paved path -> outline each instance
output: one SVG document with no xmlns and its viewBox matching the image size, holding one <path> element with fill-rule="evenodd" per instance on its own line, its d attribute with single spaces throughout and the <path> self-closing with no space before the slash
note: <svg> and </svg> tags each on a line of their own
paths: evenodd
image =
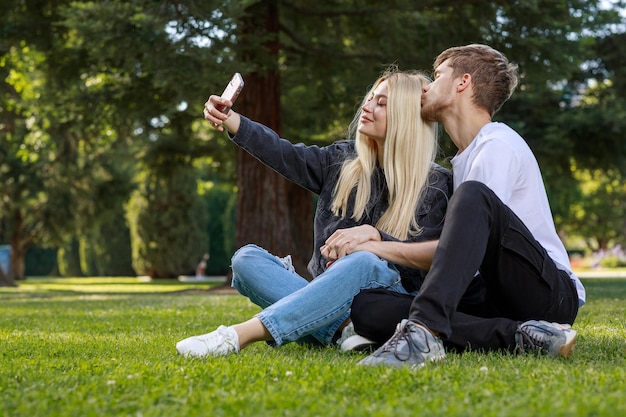
<svg viewBox="0 0 626 417">
<path fill-rule="evenodd" d="M 626 270 L 599 269 L 599 270 L 574 271 L 579 278 L 626 278 Z M 194 276 L 179 276 L 177 281 L 189 283 L 213 283 L 220 282 L 222 283 L 226 281 L 226 276 L 206 276 L 200 279 L 199 279 Z"/>
<path fill-rule="evenodd" d="M 206 276 L 199 278 L 195 276 L 179 276 L 177 281 L 183 282 L 192 283 L 213 282 L 211 283 L 220 282 L 225 282 L 226 280 L 226 276 Z"/>
<path fill-rule="evenodd" d="M 626 278 L 626 271 L 622 270 L 601 269 L 603 270 L 581 271 L 573 271 L 579 278 Z"/>
</svg>

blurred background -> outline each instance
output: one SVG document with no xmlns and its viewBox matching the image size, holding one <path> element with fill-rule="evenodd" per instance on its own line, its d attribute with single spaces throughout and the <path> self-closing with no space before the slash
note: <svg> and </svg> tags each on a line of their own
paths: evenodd
<svg viewBox="0 0 626 417">
<path fill-rule="evenodd" d="M 235 71 L 242 73 L 247 84 L 233 109 L 274 129 L 288 140 L 321 146 L 346 137 L 347 127 L 361 99 L 377 76 L 389 65 L 431 73 L 434 58 L 447 47 L 482 42 L 501 50 L 520 67 L 521 85 L 495 118 L 511 125 L 526 139 L 540 162 L 557 228 L 576 266 L 625 266 L 626 154 L 626 21 L 623 1 L 531 0 L 518 1 L 442 0 L 318 0 L 238 0 L 123 1 L 3 0 L 0 10 L 0 283 L 10 286 L 29 276 L 137 276 L 164 278 L 192 275 L 205 252 L 209 254 L 206 275 L 228 275 L 231 254 L 245 243 L 256 243 L 281 256 L 291 254 L 301 275 L 312 251 L 312 226 L 315 196 L 279 177 L 229 142 L 227 135 L 213 130 L 202 118 L 203 105 L 210 94 L 220 94 Z M 445 166 L 455 149 L 442 131 L 440 160 Z"/>
</svg>

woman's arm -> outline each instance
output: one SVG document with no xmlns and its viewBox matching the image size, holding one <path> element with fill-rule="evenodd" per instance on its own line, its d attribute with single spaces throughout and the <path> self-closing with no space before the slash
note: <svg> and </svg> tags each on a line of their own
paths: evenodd
<svg viewBox="0 0 626 417">
<path fill-rule="evenodd" d="M 323 147 L 313 146 L 307 146 L 301 143 L 294 144 L 287 140 L 282 138 L 274 131 L 268 127 L 250 120 L 231 110 L 227 115 L 218 110 L 224 106 L 230 106 L 231 102 L 213 94 L 205 104 L 204 115 L 206 120 L 211 122 L 217 130 L 222 131 L 226 128 L 230 134 L 230 139 L 261 162 L 289 180 L 319 195 L 330 173 L 338 170 L 353 148 L 348 142 L 336 143 Z"/>
</svg>

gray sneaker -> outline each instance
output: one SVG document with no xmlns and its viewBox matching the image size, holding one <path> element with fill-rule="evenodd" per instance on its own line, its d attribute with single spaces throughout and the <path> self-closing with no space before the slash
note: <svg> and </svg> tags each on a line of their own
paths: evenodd
<svg viewBox="0 0 626 417">
<path fill-rule="evenodd" d="M 176 348 L 179 354 L 188 357 L 223 356 L 239 353 L 239 342 L 237 333 L 232 327 L 228 327 L 221 325 L 213 332 L 203 335 L 190 337 L 177 343 Z"/>
<path fill-rule="evenodd" d="M 515 334 L 515 338 L 518 348 L 521 353 L 536 353 L 547 354 L 553 356 L 569 357 L 572 353 L 577 340 L 577 332 L 567 324 L 552 323 L 545 321 L 530 320 L 521 324 Z"/>
<path fill-rule="evenodd" d="M 427 328 L 420 324 L 404 319 L 397 327 L 395 334 L 384 344 L 371 355 L 360 361 L 358 365 L 372 366 L 383 365 L 393 366 L 398 368 L 407 366 L 412 368 L 423 367 L 426 362 L 437 361 L 442 361 L 445 357 L 445 350 L 442 341 L 431 333 Z"/>
</svg>

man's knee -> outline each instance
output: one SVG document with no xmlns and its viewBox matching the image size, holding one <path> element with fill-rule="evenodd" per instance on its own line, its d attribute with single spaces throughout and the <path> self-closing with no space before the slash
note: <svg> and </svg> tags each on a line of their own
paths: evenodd
<svg viewBox="0 0 626 417">
<path fill-rule="evenodd" d="M 449 214 L 453 213 L 459 209 L 466 214 L 471 211 L 489 207 L 491 211 L 496 210 L 503 204 L 499 197 L 484 183 L 477 181 L 465 181 L 455 190 L 450 202 L 448 209 Z"/>
<path fill-rule="evenodd" d="M 363 290 L 355 296 L 351 309 L 351 319 L 354 325 L 355 331 L 362 336 L 375 341 L 379 343 L 383 343 L 392 336 L 398 323 L 403 319 L 407 318 L 413 298 L 412 296 L 397 293 L 383 289 L 378 288 L 374 289 Z"/>
</svg>

